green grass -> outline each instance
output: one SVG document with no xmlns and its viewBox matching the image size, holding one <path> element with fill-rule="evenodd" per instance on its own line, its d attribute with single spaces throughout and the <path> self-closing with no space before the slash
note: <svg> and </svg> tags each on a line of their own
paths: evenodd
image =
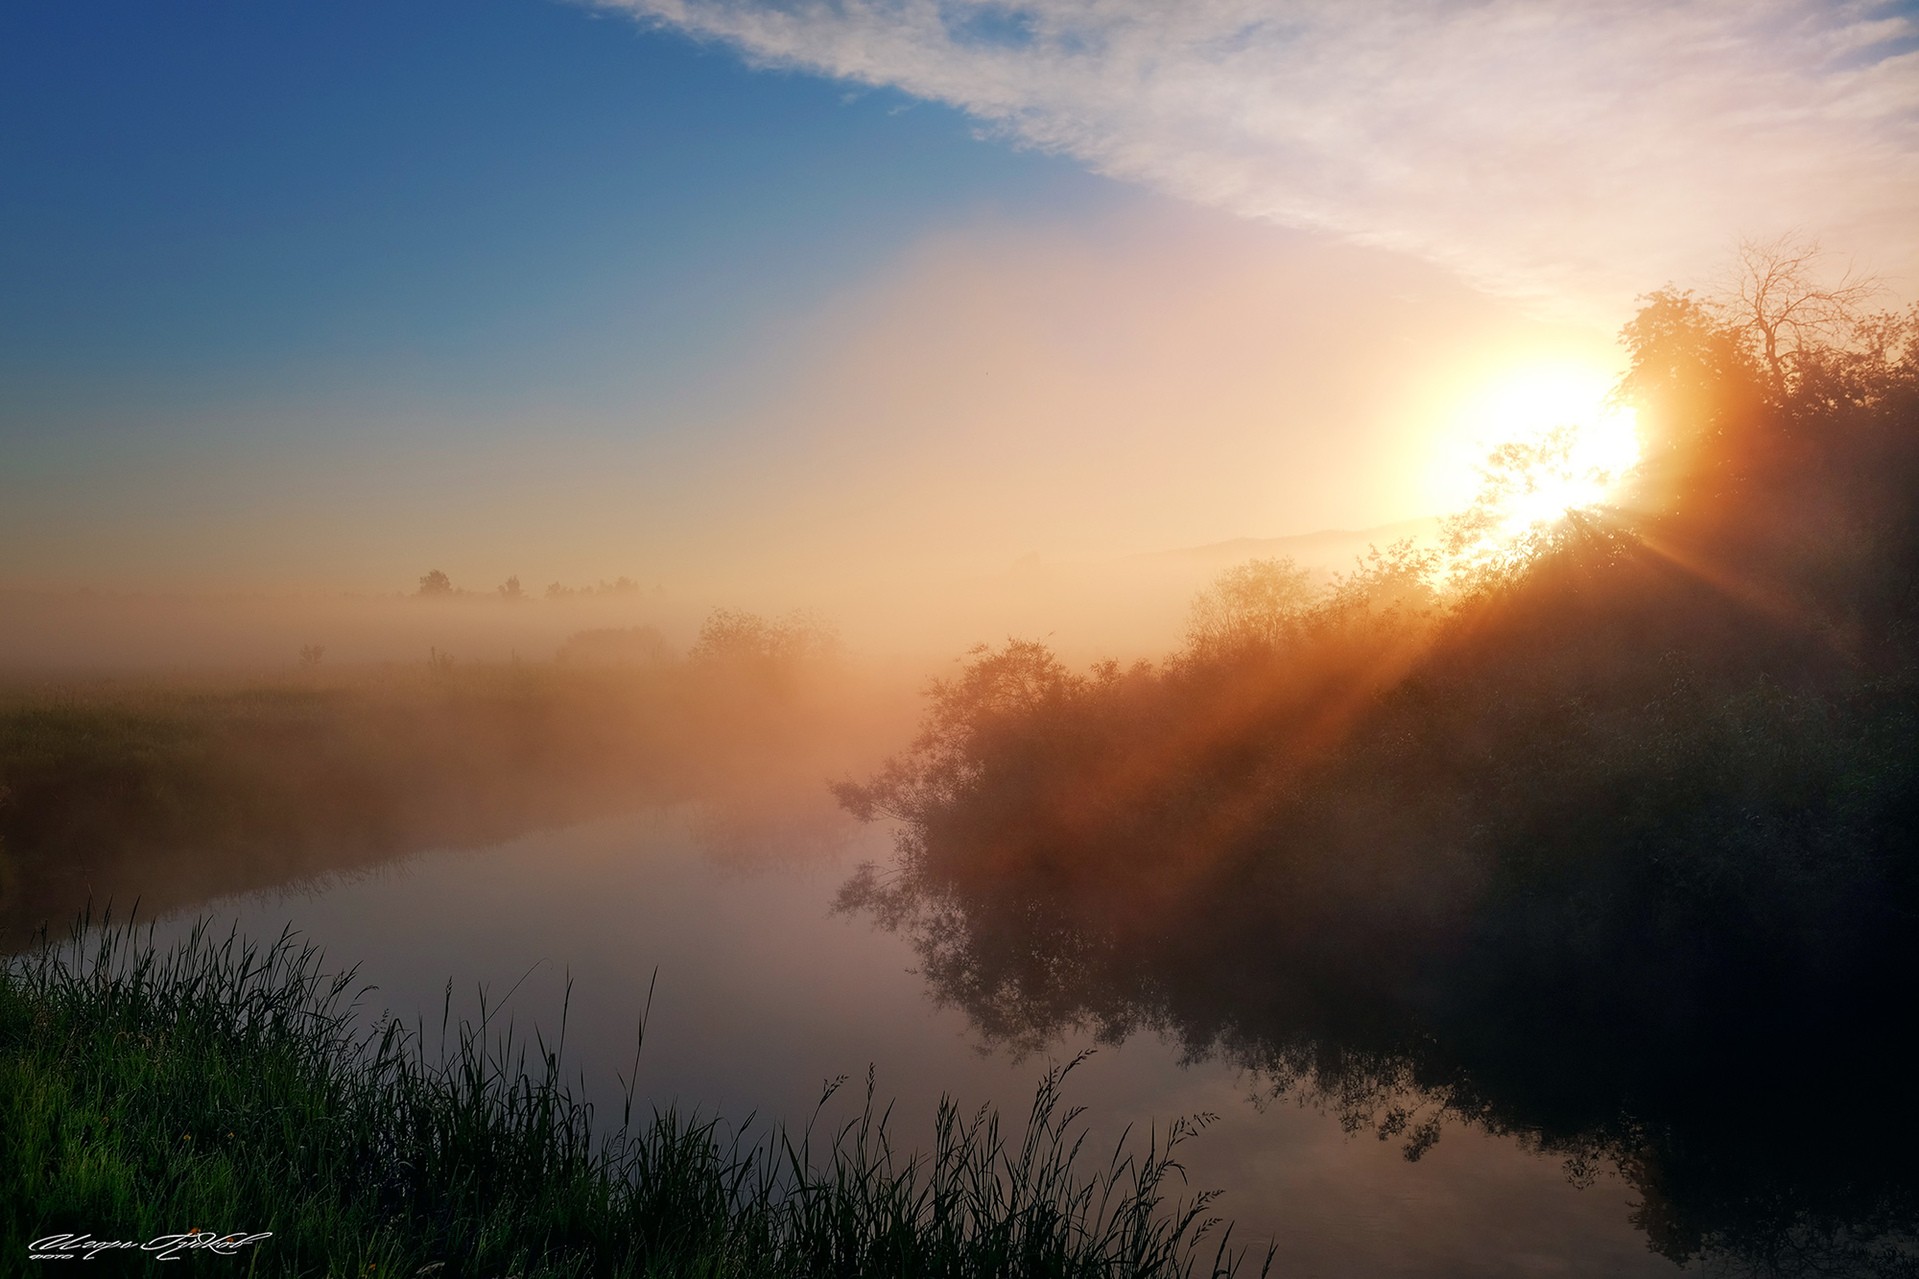
<svg viewBox="0 0 1919 1279">
<path fill-rule="evenodd" d="M 805 1127 L 757 1135 L 716 1118 L 636 1107 L 630 1076 L 619 1121 L 606 1124 L 563 1081 L 561 1044 L 463 1022 L 429 1055 L 422 1031 L 359 1017 L 353 973 L 327 975 L 318 951 L 285 934 L 268 945 L 199 930 L 170 950 L 125 925 L 105 925 L 12 961 L 0 973 L 0 1244 L 14 1263 L 30 1240 L 68 1231 L 138 1241 L 187 1230 L 272 1232 L 238 1258 L 203 1261 L 242 1273 L 282 1275 L 753 1276 L 1145 1276 L 1235 1273 L 1241 1266 L 1203 1193 L 1184 1197 L 1178 1149 L 1207 1119 L 1182 1120 L 1142 1143 L 1123 1138 L 1103 1166 L 1090 1166 L 1080 1110 L 1061 1106 L 1069 1064 L 1046 1075 L 1019 1133 L 987 1107 L 968 1114 L 942 1101 L 930 1154 L 896 1151 L 870 1075 L 859 1113 L 835 1125 L 834 1083 Z"/>
</svg>

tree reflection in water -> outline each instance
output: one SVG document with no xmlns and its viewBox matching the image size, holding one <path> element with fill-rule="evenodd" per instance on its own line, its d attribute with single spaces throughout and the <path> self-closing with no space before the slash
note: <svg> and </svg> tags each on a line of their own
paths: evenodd
<svg viewBox="0 0 1919 1279">
<path fill-rule="evenodd" d="M 840 903 L 910 937 L 934 997 L 964 1010 L 989 1042 L 1031 1050 L 1068 1031 L 1089 1029 L 1111 1044 L 1147 1029 L 1173 1037 L 1194 1057 L 1216 1056 L 1253 1071 L 1267 1097 L 1303 1099 L 1334 1112 L 1345 1129 L 1395 1140 L 1417 1161 L 1451 1124 L 1468 1124 L 1563 1158 L 1568 1178 L 1586 1185 L 1610 1165 L 1640 1192 L 1634 1220 L 1655 1250 L 1680 1263 L 1699 1259 L 1761 1274 L 1913 1274 L 1919 1202 L 1909 1154 L 1919 1130 L 1907 1101 L 1910 1073 L 1898 985 L 1870 972 L 1872 957 L 1807 979 L 1722 937 L 1694 936 L 1679 949 L 1626 920 L 1606 920 L 1575 937 L 1526 923 L 1402 933 L 1358 929 L 1324 917 L 1306 925 L 1245 865 L 1153 901 L 1153 915 L 1075 906 L 1072 884 L 1031 845 L 1015 863 L 1004 849 L 948 847 L 914 866 L 868 867 L 843 889 Z"/>
</svg>

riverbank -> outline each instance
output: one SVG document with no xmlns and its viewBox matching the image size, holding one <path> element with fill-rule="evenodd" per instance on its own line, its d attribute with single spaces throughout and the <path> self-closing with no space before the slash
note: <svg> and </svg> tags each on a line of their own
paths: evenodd
<svg viewBox="0 0 1919 1279">
<path fill-rule="evenodd" d="M 1083 1129 L 1061 1101 L 1070 1066 L 1045 1076 L 1024 1127 L 943 1103 L 931 1153 L 896 1151 L 870 1077 L 863 1100 L 826 1096 L 806 1126 L 766 1131 L 638 1102 L 630 1075 L 622 1114 L 597 1117 L 566 1083 L 562 1044 L 487 1022 L 444 1028 L 440 1052 L 426 1048 L 431 1032 L 361 1015 L 354 973 L 328 974 L 317 951 L 285 935 L 268 944 L 198 930 L 172 949 L 156 949 L 151 934 L 113 925 L 12 961 L 0 977 L 0 1233 L 13 1249 L 64 1235 L 50 1250 L 82 1248 L 79 1239 L 139 1244 L 195 1231 L 233 1239 L 251 1273 L 297 1275 L 991 1275 L 1156 1276 L 1248 1272 L 1210 1216 L 1211 1196 L 1185 1189 L 1176 1154 L 1199 1125 L 1186 1120 L 1094 1167 L 1079 1157 Z M 154 1259 L 136 1248 L 100 1252 L 99 1260 Z"/>
</svg>

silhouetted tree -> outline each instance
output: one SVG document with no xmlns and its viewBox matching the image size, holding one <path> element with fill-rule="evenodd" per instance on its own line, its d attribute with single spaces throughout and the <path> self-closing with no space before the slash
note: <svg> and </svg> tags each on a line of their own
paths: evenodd
<svg viewBox="0 0 1919 1279">
<path fill-rule="evenodd" d="M 1881 288 L 1876 280 L 1847 268 L 1836 280 L 1822 280 L 1821 263 L 1826 256 L 1817 242 L 1792 233 L 1767 241 L 1745 240 L 1738 247 L 1738 278 L 1722 303 L 1735 327 L 1755 340 L 1776 391 L 1786 384 L 1789 362 L 1799 359 L 1809 346 L 1846 338 L 1861 314 L 1861 308 Z"/>
<path fill-rule="evenodd" d="M 419 579 L 417 594 L 423 597 L 438 597 L 451 596 L 454 592 L 453 584 L 445 572 L 435 569 L 428 572 Z"/>
<path fill-rule="evenodd" d="M 1193 655 L 1204 658 L 1251 650 L 1274 650 L 1295 637 L 1318 593 L 1309 573 L 1287 558 L 1253 559 L 1224 571 L 1192 603 L 1187 642 Z"/>
<path fill-rule="evenodd" d="M 637 581 L 623 575 L 610 582 L 602 578 L 596 585 L 570 587 L 557 581 L 548 584 L 544 592 L 546 599 L 558 601 L 605 596 L 626 596 L 637 595 L 640 589 Z"/>
<path fill-rule="evenodd" d="M 1631 364 L 1615 395 L 1636 410 L 1645 452 L 1639 501 L 1661 511 L 1712 509 L 1736 489 L 1745 464 L 1742 453 L 1753 437 L 1752 425 L 1764 396 L 1764 374 L 1743 331 L 1718 308 L 1689 291 L 1661 289 L 1643 297 L 1641 309 L 1620 331 Z"/>
<path fill-rule="evenodd" d="M 838 636 L 830 625 L 802 611 L 774 621 L 753 613 L 730 609 L 717 609 L 706 619 L 688 656 L 695 661 L 788 664 L 803 659 L 821 657 L 838 650 Z"/>
</svg>

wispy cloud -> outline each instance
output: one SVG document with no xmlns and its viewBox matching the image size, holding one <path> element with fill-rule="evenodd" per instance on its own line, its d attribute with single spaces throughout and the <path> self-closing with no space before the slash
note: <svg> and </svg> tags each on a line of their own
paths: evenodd
<svg viewBox="0 0 1919 1279">
<path fill-rule="evenodd" d="M 1575 5 L 1523 0 L 937 0 L 596 0 L 644 20 L 733 46 L 753 64 L 800 69 L 956 106 L 1016 142 L 1072 156 L 1099 172 L 1244 215 L 1415 253 L 1501 292 L 1610 305 L 1668 277 L 1695 278 L 1738 236 L 1802 228 L 1894 275 L 1919 274 L 1919 20 L 1895 5 L 1824 0 L 1589 0 Z"/>
</svg>

